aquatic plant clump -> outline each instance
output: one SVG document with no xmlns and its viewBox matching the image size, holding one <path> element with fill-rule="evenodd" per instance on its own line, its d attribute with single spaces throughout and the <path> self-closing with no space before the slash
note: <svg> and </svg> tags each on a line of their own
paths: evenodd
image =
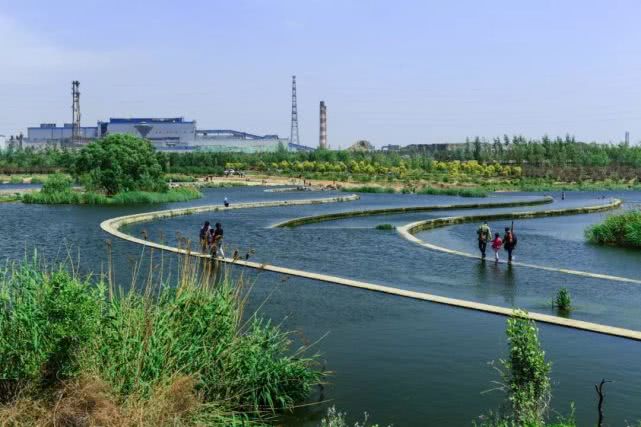
<svg viewBox="0 0 641 427">
<path fill-rule="evenodd" d="M 342 191 L 347 192 L 367 193 L 384 194 L 390 194 L 395 193 L 394 188 L 389 187 L 367 186 L 362 186 L 358 187 L 343 188 Z"/>
<path fill-rule="evenodd" d="M 258 419 L 301 403 L 323 376 L 316 368 L 315 357 L 306 357 L 301 350 L 292 354 L 289 334 L 256 316 L 243 317 L 242 282 L 233 282 L 227 277 L 215 280 L 191 266 L 184 268 L 176 287 L 150 284 L 142 291 L 119 292 L 111 286 L 79 279 L 62 267 L 50 271 L 34 262 L 25 262 L 3 270 L 0 280 L 0 402 L 14 402 L 0 408 L 0 417 L 19 416 L 16 422 L 35 416 L 38 425 L 51 423 L 56 415 L 50 405 L 86 386 L 100 393 L 105 405 L 110 405 L 114 421 L 102 424 L 92 406 L 76 408 L 91 425 L 120 425 L 116 419 L 141 419 L 150 425 L 168 424 L 196 424 L 216 418 L 219 425 L 232 425 L 237 417 Z M 157 413 L 165 413 L 165 421 L 153 424 Z M 34 408 L 28 415 L 19 411 L 30 405 Z M 171 408 L 160 408 L 169 401 Z"/>
<path fill-rule="evenodd" d="M 588 241 L 595 244 L 637 248 L 641 248 L 641 211 L 636 210 L 626 212 L 622 214 L 609 216 L 606 220 L 601 223 L 588 228 L 585 233 Z"/>
<path fill-rule="evenodd" d="M 516 311 L 513 317 L 508 319 L 506 332 L 508 339 L 508 358 L 502 363 L 505 370 L 504 378 L 509 400 L 515 421 L 520 425 L 535 425 L 542 422 L 551 397 L 551 385 L 549 375 L 551 364 L 545 360 L 545 353 L 541 346 L 538 335 L 538 329 L 533 321 L 527 318 L 523 312 Z"/>
<path fill-rule="evenodd" d="M 197 188 L 186 186 L 171 189 L 165 192 L 155 192 L 135 191 L 119 193 L 110 197 L 100 193 L 74 191 L 70 189 L 65 191 L 55 192 L 42 192 L 27 193 L 22 196 L 23 203 L 38 204 L 77 204 L 100 205 L 117 205 L 140 204 L 165 203 L 186 201 L 196 199 L 202 197 L 202 193 Z"/>
<path fill-rule="evenodd" d="M 572 310 L 572 306 L 571 299 L 569 292 L 566 288 L 561 288 L 557 293 L 555 298 L 553 302 L 553 306 L 557 308 L 561 313 L 568 313 Z"/>
<path fill-rule="evenodd" d="M 428 186 L 421 189 L 416 192 L 417 194 L 436 195 L 444 195 L 466 197 L 477 197 L 482 198 L 487 197 L 487 192 L 482 189 L 478 188 L 436 188 Z"/>
<path fill-rule="evenodd" d="M 377 231 L 378 230 L 389 231 L 394 230 L 397 228 L 391 224 L 380 224 L 376 226 Z"/>
</svg>

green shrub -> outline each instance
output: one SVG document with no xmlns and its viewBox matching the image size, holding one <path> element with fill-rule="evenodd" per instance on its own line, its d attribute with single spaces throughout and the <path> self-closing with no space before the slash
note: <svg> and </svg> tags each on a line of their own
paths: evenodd
<svg viewBox="0 0 641 427">
<path fill-rule="evenodd" d="M 153 146 L 146 140 L 126 134 L 112 134 L 87 145 L 80 150 L 73 166 L 73 173 L 88 189 L 111 195 L 123 192 L 136 191 L 163 192 L 167 191 L 168 187 L 162 175 L 162 168 L 156 156 Z"/>
<path fill-rule="evenodd" d="M 194 176 L 182 174 L 165 174 L 164 179 L 168 182 L 196 182 L 197 180 Z"/>
<path fill-rule="evenodd" d="M 21 200 L 21 196 L 18 192 L 14 194 L 0 194 L 0 203 L 13 202 Z"/>
<path fill-rule="evenodd" d="M 361 186 L 359 187 L 343 188 L 342 191 L 347 192 L 373 193 L 390 193 L 388 194 L 395 193 L 394 188 L 389 187 L 367 186 Z"/>
<path fill-rule="evenodd" d="M 633 210 L 617 215 L 610 215 L 603 223 L 589 227 L 585 232 L 587 240 L 593 243 L 603 245 L 611 245 L 625 247 L 641 248 L 641 211 L 637 210 Z"/>
<path fill-rule="evenodd" d="M 111 197 L 106 196 L 103 194 L 92 192 L 80 192 L 68 191 L 49 193 L 42 192 L 27 193 L 23 195 L 22 199 L 24 203 L 41 204 L 67 204 L 114 205 L 145 204 L 159 203 L 182 202 L 202 197 L 202 193 L 197 189 L 193 187 L 179 187 L 161 193 L 138 191 L 119 193 Z"/>
<path fill-rule="evenodd" d="M 478 197 L 480 198 L 487 197 L 487 192 L 479 188 L 436 188 L 428 186 L 416 191 L 417 194 L 432 195 L 444 195 L 466 197 Z"/>
<path fill-rule="evenodd" d="M 336 410 L 335 406 L 328 407 L 328 409 L 325 417 L 321 420 L 320 427 L 351 427 L 347 420 L 347 414 L 340 412 Z M 355 422 L 352 427 L 378 427 L 378 424 L 369 425 L 368 420 L 369 416 L 368 413 L 364 413 L 364 420 L 361 422 Z"/>
<path fill-rule="evenodd" d="M 49 176 L 42 187 L 41 192 L 48 195 L 57 193 L 70 192 L 72 191 L 72 181 L 67 175 L 61 174 L 54 174 Z"/>
<path fill-rule="evenodd" d="M 557 308 L 561 313 L 567 314 L 572 310 L 571 299 L 569 292 L 566 288 L 560 288 L 556 295 L 556 296 L 553 302 L 553 306 Z"/>
<path fill-rule="evenodd" d="M 44 184 L 48 178 L 44 178 L 39 176 L 35 176 L 31 178 L 30 183 L 33 184 Z"/>
<path fill-rule="evenodd" d="M 40 398 L 52 393 L 68 379 L 92 378 L 105 385 L 119 403 L 140 399 L 153 402 L 159 390 L 181 377 L 191 379 L 205 410 L 258 417 L 292 407 L 306 399 L 313 385 L 319 382 L 323 374 L 316 369 L 315 356 L 309 358 L 304 355 L 304 348 L 294 353 L 287 333 L 254 315 L 244 321 L 242 283 L 232 281 L 227 277 L 216 279 L 194 267 L 185 268 L 174 286 L 165 285 L 158 287 L 150 283 L 141 292 L 133 287 L 125 293 L 111 287 L 107 298 L 105 286 L 78 279 L 62 268 L 50 273 L 33 262 L 7 269 L 0 278 L 0 397 L 7 401 L 17 393 L 24 397 Z"/>
<path fill-rule="evenodd" d="M 380 224 L 375 227 L 378 230 L 383 230 L 385 231 L 394 230 L 397 228 L 391 224 Z"/>
<path fill-rule="evenodd" d="M 507 333 L 509 351 L 507 360 L 502 361 L 504 369 L 504 379 L 513 416 L 518 425 L 535 425 L 543 423 L 543 418 L 548 406 L 551 395 L 551 388 L 549 375 L 551 364 L 545 361 L 545 353 L 541 347 L 538 336 L 538 329 L 533 321 L 527 318 L 524 312 L 516 311 L 514 315 L 507 320 Z"/>
<path fill-rule="evenodd" d="M 66 379 L 78 373 L 80 349 L 91 345 L 101 324 L 101 313 L 104 297 L 104 288 L 74 279 L 65 271 L 61 269 L 51 273 L 44 272 L 31 263 L 26 263 L 15 268 L 3 270 L 0 280 L 0 371 L 1 392 L 6 393 L 15 392 L 18 386 L 29 384 L 36 386 L 50 383 L 57 379 Z M 1 395 L 2 400 L 12 397 L 9 395 Z"/>
</svg>

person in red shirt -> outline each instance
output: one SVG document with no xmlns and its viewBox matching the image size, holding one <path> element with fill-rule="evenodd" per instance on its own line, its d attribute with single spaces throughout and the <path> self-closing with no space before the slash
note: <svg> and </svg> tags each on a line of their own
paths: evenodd
<svg viewBox="0 0 641 427">
<path fill-rule="evenodd" d="M 500 233 L 495 233 L 495 236 L 491 243 L 492 249 L 494 250 L 495 256 L 495 261 L 498 262 L 499 260 L 499 252 L 503 244 L 503 242 L 499 234 Z"/>
</svg>

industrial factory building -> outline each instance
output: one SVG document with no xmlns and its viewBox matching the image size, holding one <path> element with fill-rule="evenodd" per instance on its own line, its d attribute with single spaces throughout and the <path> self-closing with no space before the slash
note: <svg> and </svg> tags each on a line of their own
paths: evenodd
<svg viewBox="0 0 641 427">
<path fill-rule="evenodd" d="M 298 128 L 296 106 L 296 84 L 294 75 L 292 90 L 292 132 L 289 140 L 274 134 L 260 136 L 244 132 L 226 129 L 198 130 L 194 120 L 186 120 L 182 117 L 160 118 L 147 117 L 137 118 L 110 118 L 108 122 L 99 121 L 96 127 L 81 127 L 79 80 L 72 81 L 72 123 L 66 123 L 60 128 L 54 123 L 44 123 L 37 127 L 28 127 L 26 140 L 20 137 L 20 146 L 36 148 L 53 147 L 80 147 L 96 139 L 112 134 L 127 134 L 143 138 L 151 142 L 157 150 L 173 152 L 207 151 L 214 152 L 272 152 L 283 148 L 293 151 L 308 151 L 314 149 L 300 144 L 298 138 Z M 321 136 L 321 146 L 326 145 L 326 137 Z M 325 125 L 324 132 L 326 136 L 326 118 Z M 325 108 L 321 102 L 321 108 Z"/>
<path fill-rule="evenodd" d="M 281 147 L 294 151 L 309 148 L 292 144 L 285 138 L 281 138 L 277 135 L 266 135 L 262 136 L 234 130 L 222 129 L 202 130 L 198 129 L 194 120 L 186 120 L 182 117 L 166 118 L 150 118 L 111 118 L 107 121 L 98 123 L 97 127 L 79 127 L 79 143 L 83 144 L 110 134 L 128 134 L 146 139 L 159 151 L 178 152 L 208 151 L 213 152 L 271 152 L 276 151 Z M 45 123 L 37 127 L 29 127 L 25 143 L 27 147 L 41 148 L 47 146 L 72 146 L 73 124 L 65 124 L 61 128 L 52 123 Z"/>
<path fill-rule="evenodd" d="M 105 136 L 109 134 L 128 134 L 146 139 L 158 148 L 190 144 L 195 139 L 196 127 L 196 121 L 187 121 L 180 117 L 176 118 L 110 118 L 108 122 L 99 122 L 98 125 L 100 129 L 99 137 Z"/>
<path fill-rule="evenodd" d="M 66 141 L 72 141 L 73 125 L 70 123 L 66 123 L 62 126 L 58 126 L 54 123 L 43 123 L 36 127 L 29 127 L 27 130 L 27 138 L 26 142 L 35 146 L 50 145 L 59 145 Z M 80 134 L 82 139 L 94 139 L 98 137 L 98 127 L 80 127 Z"/>
</svg>

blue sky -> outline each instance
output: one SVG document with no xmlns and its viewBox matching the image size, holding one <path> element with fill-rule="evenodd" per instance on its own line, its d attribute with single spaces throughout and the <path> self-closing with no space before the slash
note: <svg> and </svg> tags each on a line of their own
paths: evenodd
<svg viewBox="0 0 641 427">
<path fill-rule="evenodd" d="M 297 74 L 301 142 L 310 145 L 318 144 L 318 103 L 324 99 L 328 108 L 328 136 L 331 147 L 346 147 L 358 139 L 367 139 L 376 145 L 464 141 L 466 136 L 491 137 L 505 133 L 530 136 L 574 134 L 578 139 L 617 143 L 629 129 L 633 143 L 641 140 L 641 1 L 455 1 L 255 1 L 58 1 L 0 1 L 0 134 L 11 134 L 41 122 L 70 121 L 70 81 L 76 79 L 81 81 L 83 124 L 89 125 L 112 116 L 183 116 L 197 120 L 199 127 L 240 129 L 250 132 L 289 135 L 291 74 Z"/>
</svg>

